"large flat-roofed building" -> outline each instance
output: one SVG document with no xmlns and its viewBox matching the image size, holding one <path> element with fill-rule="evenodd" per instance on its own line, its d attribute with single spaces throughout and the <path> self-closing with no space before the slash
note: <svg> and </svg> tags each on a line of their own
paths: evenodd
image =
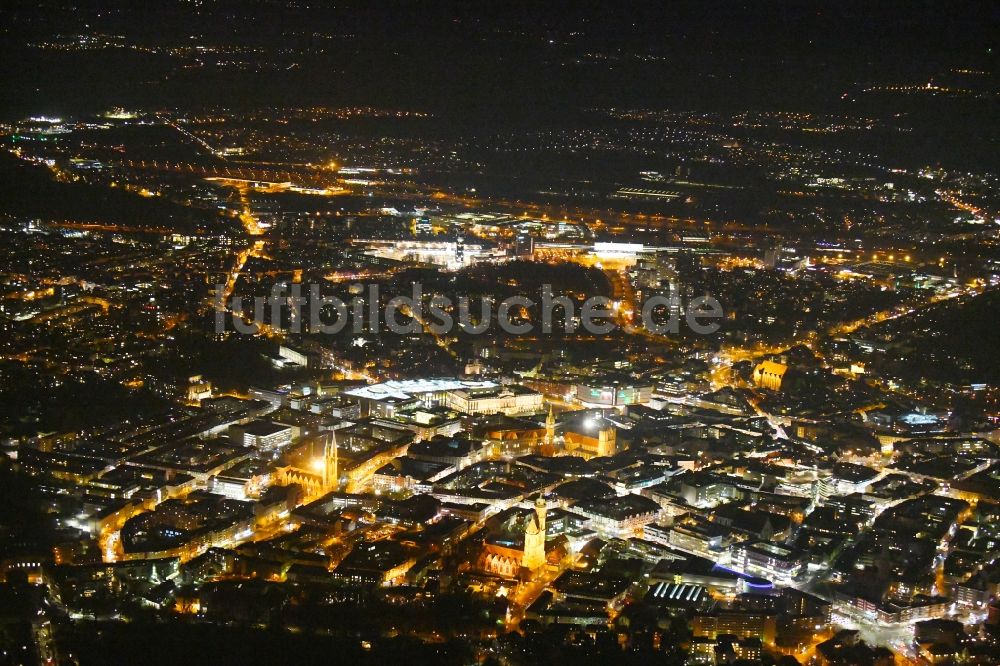
<svg viewBox="0 0 1000 666">
<path fill-rule="evenodd" d="M 430 492 L 432 484 L 443 477 L 456 471 L 455 466 L 449 464 L 418 459 L 408 456 L 401 456 L 391 460 L 385 465 L 375 471 L 373 477 L 373 486 L 376 493 L 399 492 L 408 491 L 425 493 Z"/>
<path fill-rule="evenodd" d="M 494 390 L 500 387 L 498 383 L 491 381 L 473 381 L 454 378 L 433 378 L 429 379 L 395 380 L 360 387 L 346 391 L 343 394 L 360 402 L 362 416 L 375 415 L 385 417 L 393 417 L 398 410 L 419 405 L 434 406 L 446 404 L 446 397 L 449 392 L 463 390 Z"/>
<path fill-rule="evenodd" d="M 713 472 L 703 471 L 698 471 L 679 476 L 677 480 L 677 494 L 689 505 L 699 507 L 709 506 L 725 500 L 739 499 L 741 492 L 736 486 L 734 480 Z"/>
<path fill-rule="evenodd" d="M 745 572 L 788 583 L 806 567 L 806 558 L 802 553 L 792 548 L 775 543 L 762 541 L 757 543 L 744 542 L 734 545 L 732 551 L 732 562 Z"/>
<path fill-rule="evenodd" d="M 472 464 L 487 459 L 487 445 L 480 440 L 448 438 L 437 438 L 413 444 L 408 450 L 408 454 L 411 458 L 453 465 L 458 471 Z"/>
<path fill-rule="evenodd" d="M 365 486 L 377 470 L 387 464 L 393 459 L 405 454 L 414 437 L 411 431 L 376 420 L 356 424 L 338 431 L 338 452 L 340 457 L 341 477 L 347 481 L 347 489 L 353 491 Z"/>
<path fill-rule="evenodd" d="M 676 523 L 671 527 L 667 543 L 671 547 L 706 558 L 717 559 L 724 551 L 731 539 L 731 531 L 727 528 L 707 520 L 699 516 L 691 516 L 680 523 Z"/>
<path fill-rule="evenodd" d="M 461 236 L 457 237 L 453 236 L 444 240 L 434 237 L 420 237 L 389 239 L 353 239 L 352 244 L 366 247 L 365 253 L 373 257 L 438 265 L 450 269 L 457 269 L 470 264 L 495 258 L 502 258 L 503 254 L 495 244 L 481 238 L 467 239 Z"/>
<path fill-rule="evenodd" d="M 600 534 L 623 538 L 633 537 L 641 533 L 643 527 L 655 521 L 661 509 L 656 502 L 640 495 L 630 494 L 625 496 L 605 499 L 584 500 L 573 505 L 572 511 L 590 519 L 590 527 Z"/>
<path fill-rule="evenodd" d="M 193 476 L 199 484 L 206 484 L 210 478 L 250 458 L 253 454 L 252 450 L 226 440 L 210 440 L 193 439 L 170 443 L 153 449 L 138 456 L 129 462 L 130 466 L 143 467 L 175 473 L 181 473 Z"/>
<path fill-rule="evenodd" d="M 713 613 L 697 614 L 692 618 L 691 625 L 692 632 L 695 636 L 715 638 L 721 635 L 731 635 L 741 639 L 746 638 L 758 638 L 766 643 L 773 643 L 776 629 L 776 617 L 773 613 L 765 612 L 734 610 L 720 610 Z"/>
<path fill-rule="evenodd" d="M 207 486 L 211 493 L 222 495 L 231 499 L 246 500 L 259 496 L 269 484 L 271 475 L 267 463 L 251 458 L 228 469 L 222 473 L 211 477 Z"/>
<path fill-rule="evenodd" d="M 248 423 L 230 427 L 229 432 L 232 442 L 264 451 L 273 450 L 285 446 L 292 442 L 294 431 L 293 426 L 262 420 L 255 420 Z"/>
<path fill-rule="evenodd" d="M 331 576 L 336 580 L 351 583 L 373 585 L 397 585 L 403 582 L 403 576 L 416 561 L 412 552 L 397 542 L 385 540 L 375 542 L 363 543 L 354 548 L 341 562 Z"/>
<path fill-rule="evenodd" d="M 275 408 L 283 405 L 289 398 L 291 391 L 287 389 L 271 389 L 260 387 L 250 387 L 248 392 L 253 399 L 264 401 L 271 404 Z"/>
<path fill-rule="evenodd" d="M 391 417 L 376 417 L 372 421 L 379 422 L 406 429 L 414 433 L 416 439 L 423 440 L 441 436 L 453 436 L 462 429 L 462 422 L 459 415 L 445 407 L 436 407 L 426 408 L 417 406 L 406 410 L 396 410 L 395 415 Z"/>
<path fill-rule="evenodd" d="M 751 579 L 743 576 L 732 570 L 717 564 L 716 560 L 678 551 L 672 551 L 672 555 L 662 557 L 650 573 L 649 579 L 651 585 L 662 582 L 677 584 L 690 584 L 706 588 L 712 593 L 718 595 L 734 595 L 747 589 Z"/>
<path fill-rule="evenodd" d="M 464 387 L 446 393 L 445 403 L 450 409 L 467 414 L 493 414 L 502 413 L 508 415 L 529 414 L 541 411 L 543 407 L 543 395 L 520 385 L 506 385 L 488 388 Z"/>
<path fill-rule="evenodd" d="M 590 406 L 610 407 L 628 405 L 646 404 L 650 401 L 654 388 L 652 383 L 639 383 L 622 380 L 583 382 L 576 384 L 575 393 L 577 399 L 584 404 Z"/>
</svg>

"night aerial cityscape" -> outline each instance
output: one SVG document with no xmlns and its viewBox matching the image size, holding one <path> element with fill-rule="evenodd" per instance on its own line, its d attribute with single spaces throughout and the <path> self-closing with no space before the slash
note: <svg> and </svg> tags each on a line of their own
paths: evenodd
<svg viewBox="0 0 1000 666">
<path fill-rule="evenodd" d="M 286 0 L 4 1 L 0 13 L 0 665 L 282 664 L 895 666 L 1000 664 L 1000 63 L 1000 5 L 992 2 L 728 1 L 492 3 Z"/>
</svg>

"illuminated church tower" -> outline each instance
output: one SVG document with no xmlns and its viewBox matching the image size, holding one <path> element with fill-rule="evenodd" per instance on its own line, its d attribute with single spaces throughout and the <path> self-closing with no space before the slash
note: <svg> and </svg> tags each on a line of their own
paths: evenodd
<svg viewBox="0 0 1000 666">
<path fill-rule="evenodd" d="M 549 415 L 545 417 L 545 438 L 542 442 L 545 447 L 550 448 L 554 447 L 556 443 L 556 415 L 552 411 L 552 404 L 549 402 Z"/>
<path fill-rule="evenodd" d="M 544 565 L 546 558 L 545 548 L 546 530 L 546 518 L 547 506 L 544 498 L 540 496 L 535 503 L 535 515 L 531 516 L 527 522 L 525 529 L 524 550 L 522 566 L 529 571 L 536 571 Z"/>
<path fill-rule="evenodd" d="M 616 437 L 616 431 L 614 427 L 601 428 L 598 434 L 598 439 L 596 451 L 596 456 L 612 456 L 617 452 Z"/>
<path fill-rule="evenodd" d="M 545 432 L 539 452 L 543 455 L 547 456 L 551 456 L 555 454 L 556 439 L 555 435 L 556 421 L 554 413 L 551 404 L 545 423 Z"/>
<path fill-rule="evenodd" d="M 555 438 L 555 426 L 556 422 L 551 403 L 550 408 L 546 419 L 545 430 L 544 444 L 548 446 L 553 446 Z"/>
<path fill-rule="evenodd" d="M 276 485 L 286 485 L 297 484 L 301 486 L 308 497 L 315 497 L 339 488 L 338 454 L 335 431 L 330 431 L 327 437 L 323 437 L 323 451 L 322 456 L 317 455 L 308 460 L 308 465 L 299 466 L 291 465 L 277 467 L 275 471 Z M 318 444 L 318 440 L 313 440 L 312 445 Z"/>
<path fill-rule="evenodd" d="M 324 492 L 330 490 L 332 485 L 334 490 L 339 486 L 338 469 L 338 457 L 336 435 L 336 431 L 332 429 L 324 447 L 323 482 L 323 488 Z"/>
</svg>

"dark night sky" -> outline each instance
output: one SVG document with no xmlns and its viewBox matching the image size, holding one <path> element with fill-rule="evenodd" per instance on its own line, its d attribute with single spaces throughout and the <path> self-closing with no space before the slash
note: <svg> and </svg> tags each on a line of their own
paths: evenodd
<svg viewBox="0 0 1000 666">
<path fill-rule="evenodd" d="M 874 83 L 924 81 L 953 67 L 992 68 L 991 46 L 1000 22 L 996 3 L 905 2 L 761 3 L 706 2 L 626 3 L 552 2 L 529 8 L 523 3 L 339 3 L 315 8 L 322 3 L 288 2 L 164 3 L 16 3 L 4 4 L 1 74 L 7 107 L 13 111 L 52 107 L 105 107 L 109 104 L 194 105 L 321 104 L 362 104 L 406 106 L 495 121 L 523 119 L 533 121 L 599 105 L 701 108 L 810 107 L 830 105 L 852 87 Z M 23 46 L 55 36 L 95 32 L 125 36 L 127 42 L 151 45 L 221 44 L 310 51 L 276 55 L 297 63 L 293 70 L 268 72 L 215 72 L 180 68 L 178 59 L 124 49 L 78 52 L 43 51 Z"/>
</svg>

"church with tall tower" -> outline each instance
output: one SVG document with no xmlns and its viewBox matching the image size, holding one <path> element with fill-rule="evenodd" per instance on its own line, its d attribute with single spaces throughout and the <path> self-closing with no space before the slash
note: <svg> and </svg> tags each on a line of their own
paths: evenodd
<svg viewBox="0 0 1000 666">
<path fill-rule="evenodd" d="M 529 518 L 525 526 L 524 545 L 524 553 L 522 561 L 522 566 L 532 572 L 537 570 L 544 565 L 546 558 L 545 546 L 546 538 L 546 517 L 547 509 L 545 499 L 541 496 L 535 501 L 534 515 Z"/>
<path fill-rule="evenodd" d="M 338 449 L 336 437 L 336 432 L 332 430 L 323 436 L 323 454 L 312 459 L 307 466 L 300 467 L 292 465 L 278 467 L 275 472 L 278 485 L 285 485 L 298 484 L 303 488 L 307 497 L 318 497 L 328 492 L 339 488 Z"/>
<path fill-rule="evenodd" d="M 335 430 L 331 430 L 324 444 L 323 463 L 323 480 L 322 480 L 324 492 L 332 488 L 335 489 L 339 485 L 338 454 L 338 450 Z"/>
<path fill-rule="evenodd" d="M 546 523 L 547 504 L 543 497 L 539 497 L 534 503 L 533 512 L 523 519 L 515 517 L 516 513 L 506 520 L 502 529 L 485 540 L 478 562 L 478 568 L 487 573 L 507 578 L 531 579 L 547 562 L 546 539 L 547 534 Z"/>
<path fill-rule="evenodd" d="M 549 456 L 555 455 L 557 449 L 556 426 L 556 419 L 553 410 L 552 405 L 550 404 L 548 413 L 545 424 L 545 433 L 539 451 L 542 455 Z"/>
<path fill-rule="evenodd" d="M 586 458 L 611 456 L 618 452 L 617 443 L 617 431 L 613 424 L 601 414 L 597 413 L 563 423 L 563 449 L 568 453 Z"/>
</svg>

